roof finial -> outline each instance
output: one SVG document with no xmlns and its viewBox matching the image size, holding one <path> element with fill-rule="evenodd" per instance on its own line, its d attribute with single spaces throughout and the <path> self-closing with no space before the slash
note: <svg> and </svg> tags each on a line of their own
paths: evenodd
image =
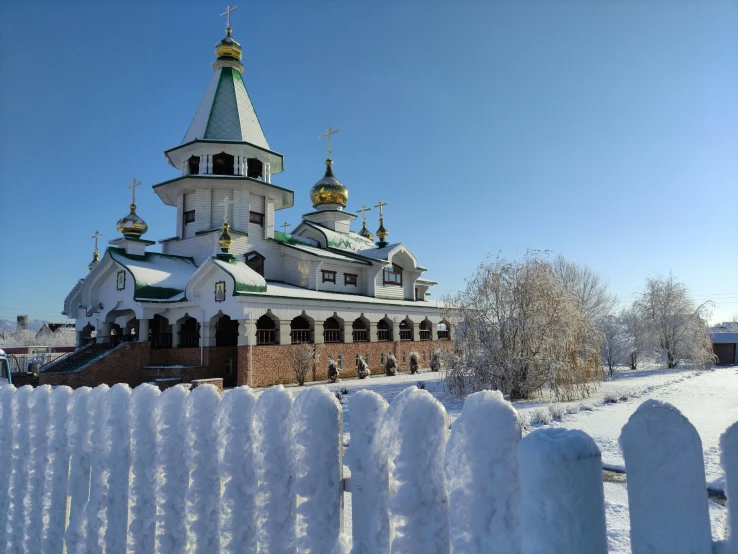
<svg viewBox="0 0 738 554">
<path fill-rule="evenodd" d="M 379 207 L 379 213 L 380 217 L 379 219 L 380 225 L 375 235 L 380 239 L 377 243 L 378 248 L 383 248 L 389 244 L 384 240 L 389 234 L 384 227 L 383 222 L 383 216 L 382 207 L 389 205 L 380 200 L 378 204 L 374 207 Z"/>
<path fill-rule="evenodd" d="M 228 225 L 228 206 L 234 204 L 234 202 L 230 200 L 229 200 L 228 196 L 225 196 L 223 201 L 218 205 L 223 206 L 224 206 L 225 210 L 224 215 L 224 225 Z"/>
<path fill-rule="evenodd" d="M 95 241 L 95 249 L 93 254 L 93 258 L 92 262 L 87 266 L 90 271 L 98 264 L 99 259 L 98 244 L 98 239 L 103 236 L 100 232 L 96 230 L 94 235 L 92 237 Z"/>
<path fill-rule="evenodd" d="M 227 7 L 226 11 L 224 13 L 220 14 L 220 17 L 226 16 L 227 18 L 227 27 L 226 31 L 228 36 L 232 35 L 231 34 L 231 29 L 230 16 L 231 12 L 232 12 L 238 9 L 238 6 L 230 6 L 230 3 Z"/>
<path fill-rule="evenodd" d="M 135 178 L 132 178 L 131 184 L 126 187 L 127 188 L 131 189 L 131 209 L 135 211 L 135 189 L 136 187 L 141 185 L 141 182 L 136 180 Z"/>
<path fill-rule="evenodd" d="M 340 132 L 339 128 L 334 130 L 332 128 L 328 127 L 325 133 L 319 135 L 319 138 L 327 137 L 327 161 L 331 161 L 331 152 L 330 145 L 331 135 Z"/>
<path fill-rule="evenodd" d="M 366 227 L 366 219 L 365 212 L 371 210 L 372 208 L 367 207 L 364 205 L 362 205 L 361 209 L 356 211 L 361 211 L 362 217 L 362 228 L 359 233 L 362 237 L 369 239 L 367 240 L 373 241 L 373 236 Z"/>
<path fill-rule="evenodd" d="M 146 223 L 141 217 L 136 214 L 135 193 L 135 188 L 142 184 L 134 178 L 126 188 L 131 189 L 131 196 L 130 213 L 126 216 L 120 219 L 117 224 L 117 229 L 128 239 L 139 239 L 149 229 Z"/>
<path fill-rule="evenodd" d="M 286 222 L 279 226 L 284 228 L 284 232 L 285 236 L 287 233 L 287 229 L 292 226 L 287 222 Z"/>
</svg>

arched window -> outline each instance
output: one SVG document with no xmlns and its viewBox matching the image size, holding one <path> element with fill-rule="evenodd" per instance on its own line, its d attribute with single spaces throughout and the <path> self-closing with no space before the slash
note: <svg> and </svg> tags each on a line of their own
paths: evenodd
<svg viewBox="0 0 738 554">
<path fill-rule="evenodd" d="M 260 254 L 256 251 L 252 251 L 245 254 L 245 264 L 257 273 L 262 276 L 264 275 L 264 262 L 265 258 Z"/>
<path fill-rule="evenodd" d="M 258 179 L 262 178 L 263 172 L 263 165 L 261 161 L 255 158 L 247 158 L 247 177 Z"/>
<path fill-rule="evenodd" d="M 339 321 L 335 317 L 331 317 L 324 321 L 324 342 L 329 343 L 336 343 L 341 342 L 340 331 L 341 326 Z"/>
<path fill-rule="evenodd" d="M 222 152 L 213 156 L 212 165 L 212 174 L 217 175 L 234 175 L 234 156 Z"/>
<path fill-rule="evenodd" d="M 188 168 L 189 174 L 194 175 L 199 174 L 200 158 L 199 156 L 191 156 L 188 161 Z"/>
<path fill-rule="evenodd" d="M 391 267 L 384 268 L 383 277 L 383 285 L 397 285 L 401 286 L 403 284 L 402 277 L 402 267 L 393 263 Z"/>
<path fill-rule="evenodd" d="M 291 341 L 293 344 L 310 342 L 310 335 L 311 325 L 307 318 L 300 315 L 296 317 L 292 320 L 290 325 L 291 329 Z"/>
<path fill-rule="evenodd" d="M 269 315 L 265 314 L 256 321 L 256 332 L 257 344 L 276 344 L 277 341 L 276 326 L 275 322 Z"/>
</svg>

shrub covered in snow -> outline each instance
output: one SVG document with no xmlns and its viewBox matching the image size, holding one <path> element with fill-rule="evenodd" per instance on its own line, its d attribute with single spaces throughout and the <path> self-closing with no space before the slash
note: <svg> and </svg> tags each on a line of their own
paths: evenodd
<svg viewBox="0 0 738 554">
<path fill-rule="evenodd" d="M 430 367 L 431 371 L 441 371 L 443 364 L 443 358 L 446 352 L 444 350 L 436 348 L 431 351 L 430 358 Z"/>
<path fill-rule="evenodd" d="M 413 374 L 417 373 L 419 369 L 419 354 L 416 351 L 410 352 L 409 357 L 410 369 L 410 373 Z"/>
<path fill-rule="evenodd" d="M 397 364 L 395 356 L 391 352 L 387 355 L 385 367 L 387 377 L 388 376 L 395 376 L 397 371 Z"/>
<path fill-rule="evenodd" d="M 340 371 L 336 362 L 330 357 L 328 357 L 328 379 L 330 383 L 337 383 Z"/>
<path fill-rule="evenodd" d="M 366 363 L 362 357 L 357 357 L 357 371 L 359 379 L 363 379 L 369 376 L 371 373 Z"/>
<path fill-rule="evenodd" d="M 305 343 L 293 346 L 290 350 L 290 354 L 293 368 L 298 385 L 303 386 L 308 375 L 315 367 L 318 363 L 323 345 L 319 344 L 314 344 Z"/>
<path fill-rule="evenodd" d="M 568 412 L 565 406 L 561 404 L 550 404 L 548 407 L 549 413 L 550 411 L 551 416 L 554 421 L 560 421 L 564 418 L 562 417 Z"/>
<path fill-rule="evenodd" d="M 551 423 L 552 419 L 552 415 L 550 411 L 546 408 L 538 408 L 529 412 L 528 422 L 532 425 L 547 425 Z"/>
</svg>

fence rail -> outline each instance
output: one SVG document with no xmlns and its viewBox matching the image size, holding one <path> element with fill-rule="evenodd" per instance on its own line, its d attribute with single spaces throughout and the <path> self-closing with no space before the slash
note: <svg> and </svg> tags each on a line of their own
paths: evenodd
<svg viewBox="0 0 738 554">
<path fill-rule="evenodd" d="M 160 390 L 147 384 L 133 390 L 122 384 L 94 388 L 0 387 L 0 467 L 9 469 L 0 473 L 0 550 L 11 552 L 103 552 L 129 553 L 200 552 L 296 552 L 336 553 L 359 552 L 407 552 L 448 554 L 452 552 L 607 554 L 607 542 L 600 451 L 592 439 L 583 432 L 558 428 L 536 430 L 521 440 L 519 416 L 498 392 L 486 391 L 469 396 L 449 432 L 446 409 L 426 391 L 412 387 L 397 395 L 391 405 L 374 392 L 360 391 L 351 395 L 351 443 L 343 458 L 342 406 L 326 387 L 309 387 L 294 397 L 280 385 L 264 391 L 258 399 L 248 387 L 233 388 L 222 396 L 213 386 Z M 647 400 L 631 417 L 620 437 L 628 477 L 633 554 L 656 552 L 709 554 L 713 551 L 701 445 L 695 429 L 674 406 Z M 729 498 L 738 497 L 738 422 L 721 439 Z M 352 495 L 352 537 L 345 536 L 342 517 L 344 488 Z M 738 522 L 738 502 L 728 503 L 729 521 Z M 351 469 L 351 478 L 344 487 L 343 463 Z"/>
</svg>

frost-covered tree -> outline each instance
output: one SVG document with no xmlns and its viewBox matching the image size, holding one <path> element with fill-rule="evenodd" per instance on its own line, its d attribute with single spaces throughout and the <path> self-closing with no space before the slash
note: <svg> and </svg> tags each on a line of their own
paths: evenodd
<svg viewBox="0 0 738 554">
<path fill-rule="evenodd" d="M 616 366 L 622 365 L 628 361 L 633 351 L 632 346 L 627 328 L 620 317 L 609 315 L 600 320 L 599 327 L 602 333 L 602 363 L 607 367 L 610 379 L 612 377 Z"/>
<path fill-rule="evenodd" d="M 714 360 L 714 356 L 709 338 L 707 334 L 708 302 L 697 306 L 683 283 L 677 281 L 670 273 L 668 277 L 649 278 L 643 291 L 634 304 L 647 325 L 646 337 L 653 349 L 666 357 L 667 368 L 674 368 L 681 362 L 687 362 L 701 366 Z"/>
<path fill-rule="evenodd" d="M 315 345 L 307 343 L 294 346 L 290 351 L 291 359 L 297 382 L 299 386 L 303 386 L 308 374 L 318 363 L 320 356 L 320 351 L 323 345 Z"/>
<path fill-rule="evenodd" d="M 648 338 L 649 327 L 648 322 L 635 304 L 621 311 L 620 319 L 625 328 L 630 348 L 627 362 L 632 370 L 636 370 L 641 359 L 647 354 L 649 341 Z"/>
<path fill-rule="evenodd" d="M 592 318 L 587 315 L 579 298 L 559 279 L 551 262 L 537 253 L 528 253 L 522 261 L 508 261 L 500 258 L 481 264 L 474 275 L 466 281 L 466 287 L 454 296 L 446 299 L 449 312 L 447 317 L 457 321 L 454 352 L 449 355 L 447 385 L 453 393 L 463 394 L 491 388 L 514 398 L 524 398 L 548 385 L 556 400 L 567 400 L 590 394 L 594 381 L 601 377 L 601 336 Z"/>
<path fill-rule="evenodd" d="M 599 275 L 589 268 L 567 260 L 562 255 L 558 255 L 552 262 L 551 267 L 557 279 L 566 292 L 574 298 L 583 313 L 592 320 L 601 321 L 611 314 L 617 302 L 616 297 L 608 292 L 608 285 Z"/>
</svg>

